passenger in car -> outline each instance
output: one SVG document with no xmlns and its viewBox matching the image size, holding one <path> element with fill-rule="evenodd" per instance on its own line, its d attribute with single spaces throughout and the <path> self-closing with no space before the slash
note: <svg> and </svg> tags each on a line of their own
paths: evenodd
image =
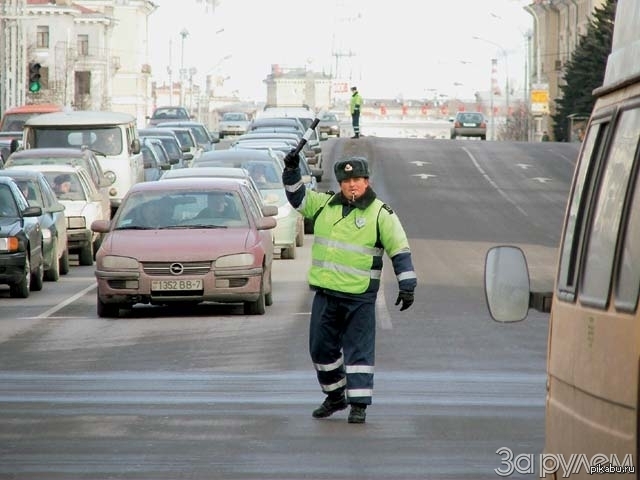
<svg viewBox="0 0 640 480">
<path fill-rule="evenodd" d="M 227 218 L 231 219 L 238 216 L 234 215 L 233 206 L 228 204 L 225 199 L 224 194 L 216 193 L 207 196 L 208 205 L 197 214 L 195 218 L 199 219 L 204 218 Z"/>
</svg>

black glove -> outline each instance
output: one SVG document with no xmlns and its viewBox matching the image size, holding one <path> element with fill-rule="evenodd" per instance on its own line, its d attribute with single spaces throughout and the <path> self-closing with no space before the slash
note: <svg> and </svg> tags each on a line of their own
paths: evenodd
<svg viewBox="0 0 640 480">
<path fill-rule="evenodd" d="M 409 308 L 413 304 L 414 300 L 414 292 L 400 290 L 397 299 L 395 303 L 396 306 L 402 302 L 402 306 L 400 309 L 401 312 Z"/>
<path fill-rule="evenodd" d="M 299 167 L 300 158 L 298 153 L 293 153 L 296 151 L 292 149 L 285 157 L 284 160 L 285 166 L 290 169 L 295 169 Z"/>
</svg>

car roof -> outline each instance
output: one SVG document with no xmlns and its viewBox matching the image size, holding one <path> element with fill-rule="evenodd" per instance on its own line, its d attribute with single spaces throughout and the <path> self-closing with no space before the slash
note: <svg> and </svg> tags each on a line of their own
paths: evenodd
<svg viewBox="0 0 640 480">
<path fill-rule="evenodd" d="M 264 150 L 241 150 L 228 149 L 224 150 L 218 150 L 203 152 L 198 159 L 197 162 L 204 161 L 218 161 L 235 160 L 239 161 L 246 160 L 246 161 L 270 159 L 272 158 L 268 151 Z"/>
<path fill-rule="evenodd" d="M 167 126 L 182 126 L 186 127 L 197 126 L 201 126 L 206 128 L 204 124 L 202 122 L 192 121 L 179 121 L 174 120 L 170 121 L 164 122 L 159 122 L 158 127 Z"/>
<path fill-rule="evenodd" d="M 167 137 L 177 138 L 175 134 L 172 130 L 168 128 L 163 128 L 154 127 L 150 128 L 139 129 L 138 132 L 139 136 L 152 137 L 156 136 L 156 137 L 160 136 Z"/>
<path fill-rule="evenodd" d="M 65 112 L 59 112 L 37 115 L 28 119 L 25 123 L 25 126 L 38 126 L 47 127 L 70 126 L 82 126 L 86 125 L 91 126 L 125 124 L 135 122 L 136 118 L 132 115 L 127 113 L 106 111 L 69 111 Z"/>
<path fill-rule="evenodd" d="M 0 176 L 4 176 L 19 179 L 37 179 L 43 176 L 42 172 L 39 170 L 22 169 L 22 168 L 17 167 L 15 168 L 0 169 Z"/>
<path fill-rule="evenodd" d="M 51 165 L 47 164 L 45 165 L 39 164 L 37 165 L 30 165 L 10 166 L 5 169 L 8 170 L 33 170 L 43 172 L 54 172 L 75 173 L 81 170 L 86 172 L 86 168 L 80 165 L 58 164 Z"/>
<path fill-rule="evenodd" d="M 195 167 L 171 170 L 167 170 L 161 179 L 196 177 L 200 176 L 205 177 L 234 178 L 237 179 L 245 179 L 249 177 L 249 173 L 246 169 L 237 167 Z"/>
<path fill-rule="evenodd" d="M 88 155 L 88 151 L 77 148 L 33 148 L 31 149 L 19 150 L 11 154 L 12 158 L 16 158 L 53 157 L 68 157 L 81 158 Z"/>
<path fill-rule="evenodd" d="M 191 190 L 203 188 L 221 189 L 228 190 L 240 190 L 240 184 L 232 179 L 228 178 L 208 177 L 190 177 L 186 178 L 176 178 L 159 181 L 140 182 L 133 185 L 130 189 L 127 195 L 131 193 L 140 192 L 151 192 L 160 191 L 165 192 L 168 190 L 176 191 L 177 190 Z"/>
</svg>

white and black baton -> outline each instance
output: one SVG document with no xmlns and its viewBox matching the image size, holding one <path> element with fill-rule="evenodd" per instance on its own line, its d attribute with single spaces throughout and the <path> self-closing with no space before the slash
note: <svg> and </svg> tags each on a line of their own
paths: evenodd
<svg viewBox="0 0 640 480">
<path fill-rule="evenodd" d="M 299 154 L 302 149 L 311 137 L 320 120 L 319 118 L 315 118 L 300 140 L 298 144 L 295 149 L 290 152 L 290 156 L 295 156 Z"/>
</svg>

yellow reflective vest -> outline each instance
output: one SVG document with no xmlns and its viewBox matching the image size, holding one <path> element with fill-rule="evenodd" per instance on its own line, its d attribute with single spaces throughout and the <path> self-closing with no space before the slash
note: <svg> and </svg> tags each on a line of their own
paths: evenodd
<svg viewBox="0 0 640 480">
<path fill-rule="evenodd" d="M 351 294 L 361 294 L 369 289 L 371 280 L 380 280 L 382 269 L 382 257 L 385 251 L 390 258 L 399 253 L 409 251 L 409 244 L 403 228 L 397 216 L 377 198 L 365 209 L 354 208 L 343 218 L 343 204 L 330 204 L 327 194 L 306 190 L 305 198 L 298 210 L 306 217 L 313 218 L 318 210 L 322 209 L 315 222 L 314 229 L 314 243 L 312 249 L 312 263 L 308 277 L 309 285 Z M 376 291 L 379 282 L 374 282 Z"/>
</svg>

